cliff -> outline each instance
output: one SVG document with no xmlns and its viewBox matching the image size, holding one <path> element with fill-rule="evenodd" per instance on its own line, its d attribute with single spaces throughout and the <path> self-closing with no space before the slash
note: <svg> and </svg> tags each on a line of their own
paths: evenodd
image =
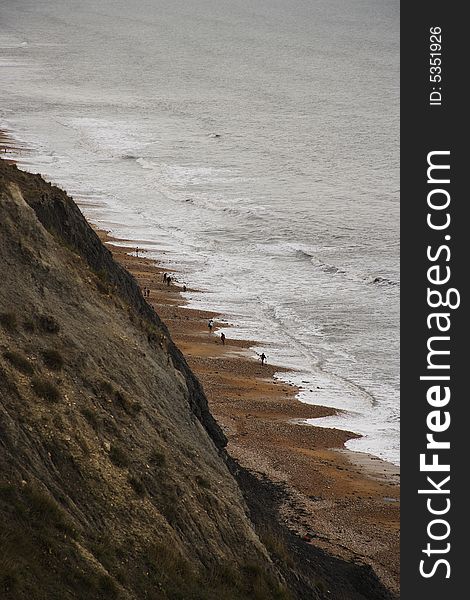
<svg viewBox="0 0 470 600">
<path fill-rule="evenodd" d="M 37 177 L 0 162 L 0 537 L 1 541 L 0 574 L 2 598 L 88 598 L 212 598 L 283 597 L 278 577 L 246 514 L 244 499 L 221 454 L 225 439 L 208 410 L 203 392 L 176 346 L 161 339 L 169 334 L 153 310 L 146 304 L 132 276 L 115 262 L 69 197 Z"/>
</svg>

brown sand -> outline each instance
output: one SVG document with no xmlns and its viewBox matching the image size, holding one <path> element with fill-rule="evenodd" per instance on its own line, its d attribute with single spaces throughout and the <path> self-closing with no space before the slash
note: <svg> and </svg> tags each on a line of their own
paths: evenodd
<svg viewBox="0 0 470 600">
<path fill-rule="evenodd" d="M 262 365 L 247 348 L 254 344 L 248 341 L 231 340 L 229 333 L 224 347 L 217 332 L 217 313 L 188 309 L 181 295 L 182 285 L 173 282 L 169 288 L 163 281 L 164 270 L 140 252 L 137 258 L 129 247 L 118 246 L 119 242 L 99 230 L 99 235 L 120 263 L 133 273 L 142 288 L 151 288 L 149 300 L 169 328 L 172 336 L 203 385 L 213 414 L 228 437 L 228 451 L 242 465 L 252 471 L 265 474 L 273 481 L 287 483 L 290 493 L 283 510 L 286 523 L 303 538 L 308 533 L 312 543 L 342 557 L 371 564 L 386 585 L 397 593 L 399 586 L 399 468 L 371 456 L 344 450 L 344 442 L 356 435 L 341 430 L 320 428 L 302 424 L 303 419 L 335 414 L 333 409 L 300 403 L 295 397 L 296 388 L 273 379 L 274 372 L 281 370 L 271 365 Z M 215 319 L 215 332 L 210 334 L 207 327 L 208 318 Z"/>
<path fill-rule="evenodd" d="M 0 154 L 2 159 L 9 163 L 14 163 L 15 161 L 10 157 L 11 153 L 16 153 L 26 151 L 28 150 L 28 148 L 13 138 L 9 131 L 0 129 Z"/>
</svg>

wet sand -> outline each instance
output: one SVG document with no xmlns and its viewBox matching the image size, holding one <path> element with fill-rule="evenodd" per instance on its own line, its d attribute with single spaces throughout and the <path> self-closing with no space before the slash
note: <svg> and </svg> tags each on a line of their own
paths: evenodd
<svg viewBox="0 0 470 600">
<path fill-rule="evenodd" d="M 20 152 L 27 151 L 27 147 L 15 140 L 8 130 L 4 130 L 0 129 L 0 155 L 2 159 L 11 164 L 16 162 L 11 156 L 16 155 Z"/>
<path fill-rule="evenodd" d="M 190 309 L 181 295 L 182 285 L 177 282 L 178 274 L 174 272 L 175 280 L 169 287 L 163 281 L 163 269 L 141 251 L 137 257 L 132 249 L 111 238 L 104 231 L 97 232 L 120 263 L 133 273 L 142 288 L 150 288 L 150 302 L 168 327 L 174 340 L 203 385 L 212 412 L 228 438 L 228 451 L 242 466 L 286 485 L 290 496 L 283 509 L 283 517 L 290 528 L 306 541 L 343 558 L 362 561 L 372 565 L 384 584 L 397 593 L 399 586 L 399 468 L 370 455 L 352 452 L 343 448 L 346 440 L 356 437 L 354 433 L 305 425 L 301 420 L 335 414 L 334 409 L 300 403 L 296 398 L 296 388 L 272 378 L 275 373 L 284 369 L 271 365 L 262 365 L 250 348 L 255 342 L 231 339 L 226 323 L 218 322 L 216 313 Z M 217 331 L 218 325 L 224 328 L 227 338 L 224 346 Z M 210 333 L 206 324 L 211 317 L 215 323 L 214 333 Z"/>
</svg>

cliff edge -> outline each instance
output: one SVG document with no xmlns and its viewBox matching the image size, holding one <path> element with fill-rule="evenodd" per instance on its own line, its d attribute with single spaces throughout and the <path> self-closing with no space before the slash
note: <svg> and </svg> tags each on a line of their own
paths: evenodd
<svg viewBox="0 0 470 600">
<path fill-rule="evenodd" d="M 278 598 L 286 597 L 267 553 L 249 522 L 243 497 L 223 458 L 224 436 L 210 414 L 201 387 L 170 340 L 166 328 L 144 300 L 133 277 L 116 263 L 66 193 L 0 160 L 0 540 L 0 596 L 5 599 L 150 598 Z"/>
</svg>

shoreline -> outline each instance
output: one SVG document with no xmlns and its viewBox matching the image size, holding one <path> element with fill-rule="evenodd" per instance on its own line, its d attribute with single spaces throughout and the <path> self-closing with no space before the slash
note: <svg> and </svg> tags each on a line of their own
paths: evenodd
<svg viewBox="0 0 470 600">
<path fill-rule="evenodd" d="M 10 156 L 8 156 L 12 153 L 16 154 L 28 150 L 27 146 L 26 146 L 17 141 L 10 130 L 0 128 L 0 155 L 3 160 L 10 164 L 16 164 L 16 159 Z"/>
<path fill-rule="evenodd" d="M 17 150 L 13 139 L 7 131 L 0 129 L 0 157 L 8 163 L 14 163 L 15 161 L 7 156 L 11 150 Z"/>
<path fill-rule="evenodd" d="M 281 368 L 274 365 L 263 365 L 246 352 L 256 341 L 230 339 L 230 327 L 220 321 L 228 339 L 223 346 L 217 333 L 217 313 L 189 308 L 181 293 L 184 289 L 178 283 L 167 286 L 163 281 L 163 272 L 173 272 L 163 268 L 157 260 L 135 255 L 130 240 L 119 239 L 94 226 L 100 238 L 112 253 L 115 259 L 134 275 L 142 290 L 145 286 L 151 290 L 148 301 L 166 324 L 175 343 L 184 355 L 190 367 L 203 385 L 211 412 L 228 438 L 227 451 L 242 467 L 287 487 L 290 496 L 282 511 L 282 515 L 289 528 L 308 543 L 347 560 L 362 561 L 371 565 L 387 587 L 396 593 L 399 589 L 399 512 L 400 501 L 399 467 L 372 455 L 345 449 L 344 443 L 358 434 L 306 424 L 300 421 L 337 414 L 335 409 L 303 403 L 296 398 L 297 387 L 272 378 Z M 214 334 L 208 333 L 207 322 L 211 317 L 215 322 Z"/>
<path fill-rule="evenodd" d="M 118 236 L 114 240 L 117 244 L 122 243 L 130 250 L 136 245 L 140 245 L 143 253 L 147 253 L 146 245 L 154 255 L 154 261 L 160 265 L 167 251 L 154 245 L 153 240 L 145 239 L 141 239 L 137 236 L 128 238 L 129 232 L 124 224 L 122 229 L 114 235 Z M 282 364 L 282 357 L 276 365 L 279 378 L 284 385 L 293 387 L 300 398 L 307 390 L 307 386 L 302 385 L 308 381 L 300 381 L 300 376 L 297 380 L 281 377 L 285 374 L 300 372 L 303 370 L 294 366 L 293 368 L 287 367 Z M 16 140 L 13 135 L 12 129 L 0 129 L 0 153 L 5 146 L 10 152 L 21 155 L 22 152 L 29 149 L 25 142 Z M 332 416 L 338 416 L 347 415 L 350 409 L 347 405 L 343 408 L 338 408 L 334 402 L 330 405 L 330 398 L 326 402 L 326 406 L 322 405 L 326 412 L 322 414 L 313 413 L 312 416 L 306 415 L 294 416 L 294 418 L 299 418 L 299 421 Z M 327 429 L 338 429 L 349 434 L 349 437 L 347 441 L 356 439 L 360 440 L 364 439 L 367 440 L 367 435 L 363 436 L 360 426 L 355 430 L 349 430 L 347 419 L 342 418 L 338 420 L 335 419 L 333 425 L 328 423 L 321 426 Z M 362 449 L 361 445 L 352 444 L 345 447 L 353 453 L 366 454 L 376 457 L 380 460 L 388 463 L 394 460 L 393 455 L 391 459 L 382 453 L 372 446 L 367 445 Z M 105 203 L 98 200 L 81 199 L 76 202 L 80 205 L 82 212 L 88 213 L 87 209 L 101 208 L 106 207 Z M 269 342 L 261 342 L 262 336 L 258 335 L 257 339 L 249 342 L 243 337 L 237 338 L 246 342 L 246 348 L 257 346 L 259 348 L 264 346 L 265 350 L 269 355 Z M 108 227 L 106 220 L 100 222 L 100 217 L 92 213 L 86 216 L 94 228 Z M 210 304 L 206 307 L 203 302 L 202 309 L 194 308 L 192 310 L 202 310 L 213 317 L 219 313 L 211 312 Z M 302 403 L 314 406 L 319 406 L 317 399 L 306 398 Z M 172 265 L 166 268 L 177 274 L 179 266 Z M 230 328 L 232 325 L 223 320 L 220 328 Z M 170 250 L 170 261 L 172 256 L 177 259 L 177 251 Z M 4 157 L 7 162 L 16 163 L 16 158 L 7 159 Z M 251 335 L 246 331 L 242 331 L 238 336 L 246 334 Z M 400 466 L 394 462 L 390 464 L 394 464 L 399 472 Z M 310 393 L 315 392 L 315 389 L 308 389 Z M 28 161 L 26 161 L 25 168 L 28 169 Z M 194 289 L 195 293 L 202 291 Z M 113 227 L 112 220 L 109 226 Z M 181 302 L 186 302 L 182 297 Z M 65 186 L 68 184 L 56 184 Z M 376 471 L 373 467 L 371 471 Z"/>
<path fill-rule="evenodd" d="M 346 449 L 344 443 L 358 434 L 306 424 L 300 421 L 337 414 L 336 409 L 303 403 L 295 397 L 298 390 L 295 386 L 272 378 L 276 372 L 289 370 L 274 365 L 262 365 L 248 354 L 248 349 L 257 341 L 231 340 L 228 323 L 220 323 L 227 334 L 226 346 L 222 345 L 217 334 L 208 334 L 207 319 L 217 320 L 218 313 L 189 308 L 181 294 L 182 288 L 174 284 L 169 288 L 163 284 L 162 275 L 166 270 L 155 259 L 131 256 L 132 248 L 139 242 L 114 238 L 92 224 L 97 233 L 118 262 L 134 275 L 140 286 L 151 288 L 150 303 L 168 327 L 173 340 L 204 387 L 211 411 L 228 438 L 227 450 L 230 456 L 251 472 L 286 487 L 289 495 L 280 513 L 288 527 L 305 542 L 349 561 L 362 562 L 371 565 L 386 586 L 397 594 L 399 590 L 399 467 L 374 456 Z M 11 135 L 0 131 L 0 148 L 19 149 Z"/>
</svg>

